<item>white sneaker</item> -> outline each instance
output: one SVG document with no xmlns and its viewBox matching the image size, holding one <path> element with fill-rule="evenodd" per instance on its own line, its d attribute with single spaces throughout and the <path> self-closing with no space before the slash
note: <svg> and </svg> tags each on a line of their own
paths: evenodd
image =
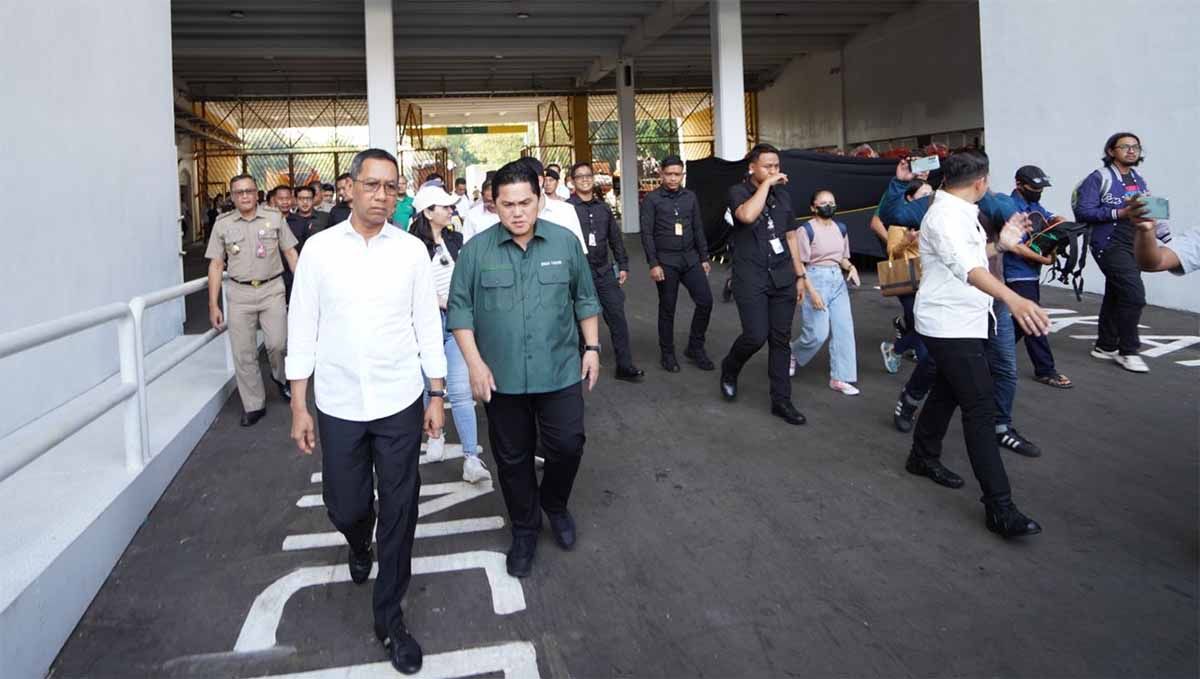
<svg viewBox="0 0 1200 679">
<path fill-rule="evenodd" d="M 473 484 L 486 480 L 490 480 L 490 474 L 478 455 L 470 455 L 465 457 L 462 477 L 464 481 Z"/>
<path fill-rule="evenodd" d="M 1119 354 L 1119 352 L 1115 350 L 1111 351 L 1104 350 L 1094 346 L 1090 353 L 1091 356 L 1098 359 L 1108 361 L 1116 361 Z"/>
<path fill-rule="evenodd" d="M 894 352 L 894 344 L 886 341 L 881 343 L 880 350 L 884 363 L 886 371 L 891 374 L 895 374 L 899 371 L 901 363 L 901 357 Z"/>
<path fill-rule="evenodd" d="M 1116 362 L 1122 367 L 1128 371 L 1138 373 L 1147 373 L 1151 370 L 1140 355 L 1118 355 L 1115 358 Z"/>
<path fill-rule="evenodd" d="M 536 469 L 543 469 L 545 464 L 545 459 L 540 456 L 535 456 L 534 460 Z"/>
<path fill-rule="evenodd" d="M 793 353 L 790 357 L 789 366 L 789 377 L 794 377 L 796 373 L 797 367 L 797 361 Z"/>
<path fill-rule="evenodd" d="M 860 390 L 851 384 L 837 380 L 831 380 L 829 383 L 829 387 L 834 390 L 849 396 L 857 395 L 861 393 Z"/>
<path fill-rule="evenodd" d="M 427 462 L 438 462 L 444 459 L 445 455 L 445 436 L 438 438 L 429 438 L 425 457 Z"/>
</svg>

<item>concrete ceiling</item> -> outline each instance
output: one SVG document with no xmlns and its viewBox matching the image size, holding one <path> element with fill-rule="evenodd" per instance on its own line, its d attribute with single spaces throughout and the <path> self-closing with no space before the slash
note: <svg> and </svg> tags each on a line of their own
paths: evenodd
<svg viewBox="0 0 1200 679">
<path fill-rule="evenodd" d="M 394 0 L 397 97 L 567 93 L 585 90 L 613 90 L 612 69 L 618 56 L 636 57 L 638 90 L 711 89 L 709 2 L 689 0 Z M 172 31 L 175 74 L 197 98 L 362 95 L 366 92 L 363 0 L 172 0 Z M 916 4 L 916 0 L 742 0 L 744 65 L 747 89 L 755 90 L 767 85 L 790 59 L 809 52 L 835 49 L 864 28 Z"/>
</svg>

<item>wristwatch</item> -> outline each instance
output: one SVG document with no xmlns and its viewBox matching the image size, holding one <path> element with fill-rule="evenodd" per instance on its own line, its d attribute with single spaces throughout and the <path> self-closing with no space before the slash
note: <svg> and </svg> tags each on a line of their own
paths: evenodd
<svg viewBox="0 0 1200 679">
<path fill-rule="evenodd" d="M 446 395 L 446 391 L 443 389 L 431 389 L 427 391 L 427 395 L 431 398 L 440 398 L 444 399 Z"/>
<path fill-rule="evenodd" d="M 584 352 L 591 351 L 595 351 L 598 355 L 601 351 L 601 345 L 584 345 Z"/>
</svg>

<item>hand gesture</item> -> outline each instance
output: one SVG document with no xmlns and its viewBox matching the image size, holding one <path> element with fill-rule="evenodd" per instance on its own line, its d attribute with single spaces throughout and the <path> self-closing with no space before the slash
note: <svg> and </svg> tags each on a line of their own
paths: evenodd
<svg viewBox="0 0 1200 679">
<path fill-rule="evenodd" d="M 1025 235 L 1029 233 L 1031 229 L 1031 224 L 1028 214 L 1024 213 L 1015 213 L 1004 225 L 998 237 L 999 249 L 1002 252 L 1011 250 L 1021 243 Z"/>
<path fill-rule="evenodd" d="M 306 407 L 302 410 L 293 410 L 292 424 L 290 437 L 297 445 L 302 454 L 308 455 L 312 454 L 316 444 L 314 422 Z"/>
<path fill-rule="evenodd" d="M 425 435 L 432 439 L 441 438 L 444 425 L 444 399 L 435 397 L 429 400 L 430 401 L 425 411 L 423 425 Z"/>
<path fill-rule="evenodd" d="M 895 174 L 895 178 L 903 182 L 910 182 L 915 178 L 915 174 L 911 171 L 910 159 L 904 158 L 897 163 Z"/>
<path fill-rule="evenodd" d="M 788 181 L 788 177 L 785 173 L 779 172 L 769 176 L 764 183 L 769 186 L 773 186 L 781 184 L 786 184 Z"/>
<path fill-rule="evenodd" d="M 481 361 L 476 365 L 468 366 L 469 379 L 473 396 L 477 399 L 485 403 L 490 402 L 492 394 L 497 388 L 494 380 L 494 376 L 487 365 Z"/>
<path fill-rule="evenodd" d="M 1126 220 L 1138 223 L 1145 217 L 1148 212 L 1148 208 L 1142 200 L 1140 195 L 1134 194 L 1126 198 L 1125 202 L 1125 206 L 1117 210 L 1117 220 Z"/>
<path fill-rule="evenodd" d="M 1034 336 L 1043 336 L 1048 334 L 1050 326 L 1049 315 L 1039 306 L 1030 300 L 1023 298 L 1018 298 L 1010 303 L 1009 307 L 1013 317 L 1027 335 Z"/>
<path fill-rule="evenodd" d="M 599 356 L 598 352 L 592 351 L 585 351 L 582 357 L 581 364 L 581 379 L 586 380 L 588 392 L 592 390 L 599 376 L 600 366 Z"/>
</svg>

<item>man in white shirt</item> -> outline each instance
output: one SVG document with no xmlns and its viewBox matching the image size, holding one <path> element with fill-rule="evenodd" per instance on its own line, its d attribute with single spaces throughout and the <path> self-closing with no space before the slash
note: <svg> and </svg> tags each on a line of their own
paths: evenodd
<svg viewBox="0 0 1200 679">
<path fill-rule="evenodd" d="M 571 191 L 566 181 L 559 181 L 555 183 L 552 190 L 546 187 L 545 177 L 543 179 L 543 193 L 548 195 L 552 194 L 559 200 L 565 201 L 571 197 Z M 546 170 L 555 172 L 560 178 L 563 173 L 561 166 L 556 163 L 552 163 L 546 166 Z"/>
<path fill-rule="evenodd" d="M 573 206 L 561 200 L 547 199 L 544 190 L 539 197 L 539 209 L 538 218 L 566 228 L 576 236 L 585 254 L 588 250 L 577 213 Z M 491 211 L 477 213 L 478 217 L 473 226 L 467 227 L 464 223 L 464 239 L 468 240 L 482 231 L 501 222 L 498 215 L 494 211 L 494 206 Z M 545 174 L 540 161 L 531 157 L 526 157 L 513 162 L 521 162 L 527 165 L 539 178 Z"/>
<path fill-rule="evenodd" d="M 495 209 L 495 204 L 491 194 L 491 180 L 487 179 L 481 186 L 481 199 L 468 211 L 463 223 L 463 230 L 464 244 L 481 231 L 499 222 L 499 217 Z"/>
<path fill-rule="evenodd" d="M 467 192 L 466 179 L 461 177 L 455 180 L 454 191 L 454 195 L 456 199 L 455 209 L 458 215 L 464 220 L 472 204 L 472 202 Z"/>
<path fill-rule="evenodd" d="M 316 443 L 314 423 L 305 403 L 309 379 L 315 372 L 317 412 L 322 450 L 323 496 L 331 521 L 349 542 L 349 572 L 356 585 L 367 581 L 372 567 L 371 532 L 375 522 L 373 491 L 378 480 L 378 523 L 379 571 L 373 595 L 375 635 L 388 649 L 393 667 L 407 675 L 421 670 L 422 651 L 405 626 L 401 602 L 411 577 L 412 547 L 418 515 L 419 476 L 418 463 L 422 431 L 434 438 L 441 436 L 447 370 L 440 313 L 427 250 L 418 239 L 387 223 L 398 196 L 398 166 L 393 155 L 378 148 L 357 153 L 349 170 L 353 194 L 351 217 L 308 239 L 302 264 L 297 268 L 289 317 L 291 340 L 285 368 L 293 390 L 291 435 L 303 452 L 311 455 Z M 429 406 L 422 408 L 423 372 L 430 378 Z"/>
<path fill-rule="evenodd" d="M 1014 319 L 1028 335 L 1046 335 L 1050 317 L 1037 304 L 1016 294 L 989 272 L 986 239 L 976 204 L 987 192 L 989 163 L 985 154 L 974 150 L 955 153 L 942 162 L 943 182 L 921 224 L 920 239 L 922 278 L 914 309 L 916 327 L 937 367 L 937 378 L 915 426 L 913 444 L 905 469 L 951 489 L 963 486 L 963 479 L 942 465 L 940 459 L 943 440 L 955 409 L 961 406 L 964 435 L 971 465 L 983 492 L 987 529 L 1009 538 L 1041 533 L 1041 525 L 1021 513 L 1012 502 L 1011 489 L 994 432 L 994 389 L 986 352 L 992 298 L 1007 303 Z M 1005 232 L 1000 238 L 1000 250 L 1012 247 L 1020 236 Z"/>
</svg>

